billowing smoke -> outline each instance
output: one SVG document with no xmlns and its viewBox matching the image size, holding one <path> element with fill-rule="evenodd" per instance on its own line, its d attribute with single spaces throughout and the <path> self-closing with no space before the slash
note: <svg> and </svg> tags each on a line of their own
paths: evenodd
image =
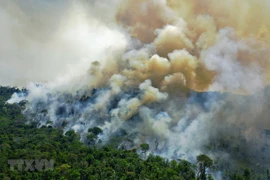
<svg viewBox="0 0 270 180">
<path fill-rule="evenodd" d="M 134 148 L 143 143 L 149 143 L 151 152 L 170 158 L 184 158 L 192 160 L 200 153 L 207 153 L 215 157 L 256 157 L 256 162 L 270 159 L 265 148 L 268 142 L 266 130 L 270 128 L 268 108 L 269 88 L 266 88 L 270 82 L 269 30 L 270 26 L 269 12 L 270 4 L 265 0 L 229 0 L 225 1 L 195 0 L 154 0 L 94 1 L 48 1 L 44 4 L 38 1 L 8 2 L 3 3 L 0 13 L 4 15 L 0 22 L 6 26 L 1 31 L 5 38 L 1 46 L 0 55 L 4 65 L 1 77 L 5 77 L 14 71 L 13 77 L 0 79 L 3 83 L 14 84 L 21 77 L 20 82 L 34 81 L 27 86 L 28 92 L 24 94 L 14 94 L 8 102 L 12 103 L 27 100 L 26 107 L 23 113 L 32 121 L 38 122 L 39 126 L 48 125 L 55 127 L 64 127 L 65 131 L 72 129 L 79 133 L 82 141 L 86 141 L 88 129 L 97 126 L 104 131 L 99 137 L 104 144 L 108 143 L 112 137 L 124 137 L 128 139 L 127 148 Z"/>
<path fill-rule="evenodd" d="M 1 69 L 0 74 L 0 81 L 1 85 L 12 85 L 25 86 L 32 81 L 39 83 L 50 82 L 59 77 L 63 79 L 63 76 L 75 76 L 84 74 L 87 70 L 91 61 L 101 58 L 104 50 L 108 51 L 114 47 L 115 42 L 118 41 L 118 48 L 123 48 L 125 45 L 124 35 L 117 30 L 114 25 L 109 26 L 98 19 L 104 18 L 99 16 L 100 12 L 93 13 L 93 9 L 99 7 L 108 13 L 107 9 L 103 8 L 101 3 L 96 3 L 92 8 L 90 4 L 85 8 L 82 3 L 70 0 L 47 1 L 39 0 L 35 1 L 29 0 L 22 1 L 16 0 L 14 1 L 4 0 L 0 2 L 0 24 L 1 28 L 0 32 L 1 36 L 0 55 L 1 60 L 0 65 Z"/>
</svg>

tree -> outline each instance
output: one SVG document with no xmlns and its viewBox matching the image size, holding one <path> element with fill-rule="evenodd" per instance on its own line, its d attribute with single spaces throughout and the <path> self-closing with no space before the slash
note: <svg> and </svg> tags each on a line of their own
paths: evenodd
<svg viewBox="0 0 270 180">
<path fill-rule="evenodd" d="M 149 144 L 141 144 L 140 147 L 143 153 L 146 153 L 149 149 L 149 147 L 150 149 Z"/>
<path fill-rule="evenodd" d="M 97 136 L 91 133 L 92 134 L 88 134 L 87 137 L 87 143 L 90 145 L 94 145 L 96 141 L 97 137 Z"/>
<path fill-rule="evenodd" d="M 94 146 L 92 145 L 96 145 L 95 144 L 98 139 L 98 135 L 102 133 L 103 132 L 99 127 L 96 127 L 88 129 L 89 134 L 87 136 L 87 142 L 88 144 Z"/>
<path fill-rule="evenodd" d="M 252 179 L 251 176 L 251 170 L 248 168 L 247 167 L 244 171 L 244 176 L 245 180 L 251 180 Z"/>
<path fill-rule="evenodd" d="M 92 133 L 97 136 L 98 135 L 102 133 L 103 132 L 99 127 L 96 127 L 88 129 L 88 132 L 91 133 Z"/>
<path fill-rule="evenodd" d="M 197 160 L 199 164 L 199 168 L 197 178 L 199 180 L 206 180 L 206 169 L 212 166 L 213 164 L 213 160 L 207 156 L 203 154 L 198 156 L 197 155 Z"/>
<path fill-rule="evenodd" d="M 65 134 L 68 138 L 70 142 L 74 141 L 75 139 L 79 139 L 79 138 L 75 131 L 74 130 L 70 130 L 65 133 Z"/>
</svg>

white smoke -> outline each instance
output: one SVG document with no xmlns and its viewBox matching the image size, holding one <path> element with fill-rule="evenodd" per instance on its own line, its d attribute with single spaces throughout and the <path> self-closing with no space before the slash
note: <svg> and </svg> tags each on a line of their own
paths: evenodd
<svg viewBox="0 0 270 180">
<path fill-rule="evenodd" d="M 124 48 L 125 44 L 125 36 L 117 30 L 106 25 L 97 18 L 92 16 L 88 9 L 84 7 L 80 1 L 32 1 L 28 0 L 24 1 L 13 1 L 5 0 L 0 2 L 0 24 L 1 28 L 0 32 L 1 36 L 0 53 L 0 85 L 13 85 L 26 86 L 29 82 L 42 83 L 52 81 L 58 77 L 69 76 L 77 76 L 85 73 L 89 67 L 92 61 L 103 58 L 102 55 L 111 48 Z"/>
<path fill-rule="evenodd" d="M 269 116 L 267 99 L 269 90 L 260 91 L 266 84 L 267 72 L 260 63 L 267 60 L 265 51 L 269 48 L 252 48 L 261 42 L 253 37 L 242 37 L 230 28 L 220 28 L 214 17 L 205 14 L 185 20 L 170 9 L 165 0 L 157 2 L 151 1 L 126 1 L 127 5 L 133 13 L 131 18 L 126 16 L 124 1 L 101 1 L 93 0 L 88 3 L 83 1 L 29 1 L 20 2 L 5 1 L 0 8 L 0 23 L 3 27 L 0 32 L 3 36 L 3 42 L 0 46 L 1 69 L 0 76 L 0 84 L 21 85 L 27 84 L 27 93 L 18 93 L 13 95 L 7 103 L 18 103 L 25 99 L 26 103 L 24 113 L 28 120 L 38 122 L 38 126 L 47 125 L 64 129 L 65 132 L 72 129 L 81 135 L 81 140 L 86 141 L 88 129 L 97 126 L 104 131 L 99 137 L 105 145 L 113 138 L 126 138 L 132 141 L 128 148 L 136 148 L 143 143 L 150 143 L 150 153 L 158 154 L 168 158 L 182 158 L 194 161 L 197 154 L 207 153 L 215 157 L 230 157 L 226 151 L 240 146 L 247 147 L 251 141 L 255 145 L 242 151 L 238 156 L 249 154 L 252 158 L 266 142 L 260 136 L 265 128 L 270 127 L 266 117 Z M 243 96 L 220 92 L 227 92 L 251 94 L 257 92 L 260 96 L 255 95 Z M 115 16 L 121 16 L 116 20 L 124 24 L 121 28 L 115 22 Z M 218 148 L 226 146 L 226 141 L 231 144 L 226 148 Z M 145 19 L 145 15 L 149 15 L 149 20 Z M 129 2 L 136 7 L 129 7 Z M 199 93 L 194 90 L 207 91 Z M 119 7 L 121 13 L 117 14 Z"/>
<path fill-rule="evenodd" d="M 253 62 L 248 62 L 248 64 L 241 63 L 239 55 L 242 52 L 253 52 L 252 47 L 250 47 L 244 42 L 238 41 L 233 29 L 226 28 L 228 29 L 222 29 L 217 36 L 217 41 L 215 45 L 204 51 L 202 56 L 206 66 L 210 70 L 212 70 L 218 73 L 214 81 L 209 90 L 216 91 L 228 91 L 232 92 L 241 91 L 249 93 L 255 92 L 263 88 L 265 83 L 264 80 L 263 69 L 258 66 Z"/>
</svg>

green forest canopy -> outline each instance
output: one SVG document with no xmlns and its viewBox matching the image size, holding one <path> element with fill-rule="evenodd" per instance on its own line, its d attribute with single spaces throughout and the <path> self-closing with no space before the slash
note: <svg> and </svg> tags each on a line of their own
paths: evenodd
<svg viewBox="0 0 270 180">
<path fill-rule="evenodd" d="M 141 158 L 136 149 L 130 150 L 122 150 L 114 148 L 110 145 L 102 147 L 98 147 L 93 144 L 84 144 L 79 141 L 79 135 L 72 131 L 68 131 L 64 136 L 61 128 L 55 129 L 50 126 L 48 127 L 44 126 L 38 129 L 36 123 L 26 124 L 26 118 L 21 114 L 22 108 L 20 104 L 4 104 L 14 92 L 19 92 L 20 90 L 16 88 L 4 87 L 0 87 L 0 179 L 9 180 L 27 180 L 31 179 L 36 180 L 40 179 L 45 180 L 49 180 L 70 179 L 75 180 L 98 179 L 119 179 L 123 180 L 128 179 L 162 179 L 167 180 L 172 179 L 187 180 L 207 178 L 212 179 L 211 175 L 206 176 L 200 176 L 196 177 L 197 166 L 184 160 L 175 160 L 169 161 L 158 156 L 150 155 L 144 160 Z M 53 169 L 45 171 L 19 171 L 17 167 L 12 171 L 7 161 L 11 159 L 53 159 L 55 163 Z M 232 173 L 228 172 L 224 172 L 224 177 L 228 179 L 235 179 L 239 180 L 244 179 L 270 179 L 269 170 L 263 174 L 258 174 L 247 168 L 245 169 L 240 169 Z M 102 131 L 97 127 L 89 129 L 89 139 L 95 140 L 96 136 Z M 199 163 L 206 159 L 209 163 L 203 168 L 205 169 L 213 165 L 213 161 L 206 156 L 197 156 Z M 142 144 L 140 148 L 144 154 L 149 148 L 149 144 Z"/>
</svg>

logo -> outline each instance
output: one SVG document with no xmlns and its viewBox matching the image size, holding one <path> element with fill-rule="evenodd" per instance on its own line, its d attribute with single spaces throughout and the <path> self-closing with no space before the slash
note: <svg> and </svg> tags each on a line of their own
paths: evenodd
<svg viewBox="0 0 270 180">
<path fill-rule="evenodd" d="M 19 171 L 41 171 L 52 170 L 54 167 L 54 160 L 52 159 L 49 160 L 45 159 L 39 159 L 41 160 L 35 159 L 10 159 L 9 158 L 8 163 L 10 166 L 10 170 L 13 171 L 16 169 Z"/>
</svg>

